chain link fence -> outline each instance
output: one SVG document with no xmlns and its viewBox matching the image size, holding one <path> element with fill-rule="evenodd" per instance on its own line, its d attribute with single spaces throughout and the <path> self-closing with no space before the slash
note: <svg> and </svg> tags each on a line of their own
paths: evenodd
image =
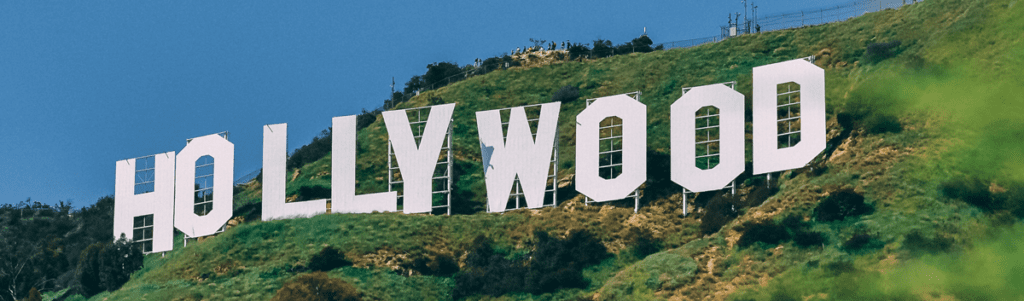
<svg viewBox="0 0 1024 301">
<path fill-rule="evenodd" d="M 679 41 L 667 42 L 659 44 L 665 49 L 682 48 L 688 48 L 721 41 L 732 36 L 754 33 L 774 31 L 824 24 L 843 21 L 868 13 L 889 9 L 894 9 L 918 2 L 918 0 L 859 0 L 831 7 L 802 10 L 757 17 L 754 19 L 741 22 L 737 21 L 721 27 L 721 35 Z"/>
</svg>

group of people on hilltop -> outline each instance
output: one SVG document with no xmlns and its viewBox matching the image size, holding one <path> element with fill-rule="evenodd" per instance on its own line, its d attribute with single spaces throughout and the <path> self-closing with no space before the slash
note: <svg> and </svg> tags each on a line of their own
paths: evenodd
<svg viewBox="0 0 1024 301">
<path fill-rule="evenodd" d="M 510 55 L 515 55 L 527 53 L 537 51 L 542 51 L 540 52 L 546 51 L 544 47 L 537 46 L 527 47 L 521 47 L 523 48 L 518 47 L 511 51 L 510 50 Z M 547 50 L 554 50 L 558 49 L 565 50 L 569 47 L 571 47 L 571 43 L 567 40 L 560 43 L 561 47 L 553 41 L 548 44 Z"/>
</svg>

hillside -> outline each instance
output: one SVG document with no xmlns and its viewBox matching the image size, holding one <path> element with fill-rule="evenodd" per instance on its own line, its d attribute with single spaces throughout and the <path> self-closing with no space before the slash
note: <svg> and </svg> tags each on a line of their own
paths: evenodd
<svg viewBox="0 0 1024 301">
<path fill-rule="evenodd" d="M 89 300 L 270 300 L 286 283 L 310 272 L 310 259 L 328 245 L 341 250 L 353 265 L 327 270 L 327 276 L 352 284 L 366 300 L 443 300 L 465 296 L 469 299 L 536 300 L 590 299 L 753 300 L 911 299 L 930 300 L 1015 299 L 1024 291 L 1024 247 L 1015 238 L 1024 233 L 1024 142 L 1024 4 L 1016 1 L 929 0 L 832 24 L 748 35 L 696 47 L 495 71 L 418 95 L 396 109 L 457 102 L 453 119 L 456 180 L 452 216 L 389 213 L 320 215 L 312 218 L 259 222 L 260 182 L 252 182 L 235 193 L 236 213 L 244 222 L 211 239 L 183 247 L 179 238 L 168 256 L 148 255 L 144 265 L 122 289 L 93 296 Z M 734 81 L 750 107 L 752 67 L 814 55 L 815 64 L 825 69 L 829 147 L 811 167 L 774 175 L 770 183 L 762 176 L 741 175 L 737 198 L 707 193 L 696 198 L 697 212 L 683 217 L 680 188 L 669 181 L 669 107 L 686 87 Z M 492 214 L 483 212 L 485 195 L 475 117 L 477 111 L 548 102 L 554 92 L 566 85 L 580 88 L 580 99 L 562 104 L 559 128 L 559 178 L 569 184 L 559 192 L 560 207 Z M 629 206 L 585 206 L 570 184 L 574 168 L 575 116 L 585 108 L 585 99 L 637 91 L 648 108 L 648 178 L 638 214 Z M 482 247 L 479 235 L 491 240 L 491 262 L 525 260 L 554 239 L 571 238 L 572 229 L 592 234 L 609 254 L 581 267 L 584 284 L 488 296 L 486 290 L 461 290 Z M 386 192 L 387 133 L 381 117 L 358 133 L 358 193 Z M 329 156 L 289 173 L 288 193 L 298 198 L 303 187 L 330 188 Z M 569 253 L 582 259 L 589 254 Z"/>
</svg>

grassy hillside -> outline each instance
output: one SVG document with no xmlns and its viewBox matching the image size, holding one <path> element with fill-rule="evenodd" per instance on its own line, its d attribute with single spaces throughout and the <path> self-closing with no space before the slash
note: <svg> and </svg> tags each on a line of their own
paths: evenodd
<svg viewBox="0 0 1024 301">
<path fill-rule="evenodd" d="M 353 284 L 366 300 L 443 300 L 453 298 L 458 279 L 441 266 L 454 261 L 465 270 L 478 236 L 489 237 L 498 253 L 510 259 L 527 258 L 539 241 L 537 230 L 560 238 L 577 228 L 593 234 L 612 255 L 582 270 L 588 285 L 539 294 L 471 295 L 468 299 L 733 300 L 931 299 L 958 300 L 1018 298 L 1024 278 L 1024 246 L 1014 239 L 1024 232 L 1019 220 L 1024 214 L 1024 47 L 1024 4 L 1013 1 L 932 0 L 870 14 L 839 23 L 743 36 L 704 46 L 492 72 L 425 93 L 401 105 L 405 107 L 458 102 L 454 118 L 456 172 L 455 215 L 333 214 L 304 219 L 258 222 L 259 182 L 254 182 L 236 194 L 236 214 L 247 221 L 214 238 L 160 256 L 148 255 L 145 266 L 121 290 L 94 296 L 89 300 L 269 300 L 285 283 L 309 272 L 310 259 L 328 245 L 342 250 L 353 265 L 329 270 L 328 276 Z M 707 194 L 695 200 L 701 211 L 683 217 L 679 189 L 668 179 L 669 107 L 683 88 L 736 80 L 750 107 L 753 67 L 812 55 L 825 71 L 829 148 L 811 167 L 777 174 L 769 184 L 761 177 L 743 176 L 737 199 Z M 580 100 L 562 104 L 559 129 L 560 180 L 574 173 L 575 116 L 585 107 L 584 99 L 637 91 L 648 108 L 648 176 L 639 213 L 633 214 L 632 207 L 584 206 L 573 189 L 563 189 L 560 207 L 492 214 L 482 213 L 485 196 L 474 112 L 544 102 L 565 84 L 580 88 Z M 358 192 L 386 192 L 386 131 L 381 118 L 358 133 Z M 330 186 L 329 156 L 289 173 L 289 195 Z M 662 251 L 648 256 L 641 250 L 652 242 Z"/>
</svg>

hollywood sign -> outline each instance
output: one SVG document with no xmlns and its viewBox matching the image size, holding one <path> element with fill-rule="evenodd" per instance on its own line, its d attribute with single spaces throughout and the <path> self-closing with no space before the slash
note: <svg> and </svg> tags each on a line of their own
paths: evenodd
<svg viewBox="0 0 1024 301">
<path fill-rule="evenodd" d="M 142 243 L 147 252 L 171 251 L 174 227 L 190 238 L 216 234 L 232 216 L 234 144 L 218 134 L 191 139 L 179 153 L 169 152 L 151 156 L 152 164 L 141 165 L 134 159 L 116 161 L 114 234 Z M 825 107 L 824 70 L 804 60 L 793 60 L 753 68 L 753 174 L 762 174 L 804 167 L 825 148 Z M 722 84 L 690 88 L 671 105 L 671 180 L 692 193 L 723 189 L 745 170 L 745 149 L 744 95 Z M 646 106 L 625 94 L 598 98 L 576 116 L 576 191 L 595 201 L 622 200 L 635 191 L 646 180 Z M 541 208 L 551 172 L 560 102 L 541 104 L 535 139 L 523 107 L 510 108 L 507 134 L 503 134 L 500 110 L 476 112 L 489 212 L 504 212 L 514 182 L 517 177 L 528 208 Z M 432 180 L 441 149 L 450 135 L 450 124 L 455 104 L 432 106 L 417 143 L 405 110 L 387 111 L 382 114 L 402 180 L 403 213 L 426 213 L 432 210 Z M 366 213 L 376 211 L 398 211 L 397 191 L 358 195 L 355 190 L 356 158 L 356 116 L 333 117 L 330 197 L 333 213 Z M 326 212 L 327 199 L 288 203 L 285 199 L 287 124 L 264 125 L 263 157 L 262 220 L 308 217 Z M 696 131 L 695 112 L 710 106 L 718 109 L 719 163 L 711 169 L 696 167 Z M 601 122 L 610 116 L 621 119 L 621 174 L 611 179 L 598 176 Z M 779 148 L 778 138 L 791 132 L 779 133 L 781 122 L 799 122 L 800 142 Z M 799 84 L 799 101 L 780 105 L 778 99 L 792 95 L 792 91 L 778 92 L 778 86 L 790 83 Z M 780 116 L 778 110 L 796 103 L 801 114 Z M 137 193 L 139 183 L 151 186 L 148 192 Z"/>
</svg>

